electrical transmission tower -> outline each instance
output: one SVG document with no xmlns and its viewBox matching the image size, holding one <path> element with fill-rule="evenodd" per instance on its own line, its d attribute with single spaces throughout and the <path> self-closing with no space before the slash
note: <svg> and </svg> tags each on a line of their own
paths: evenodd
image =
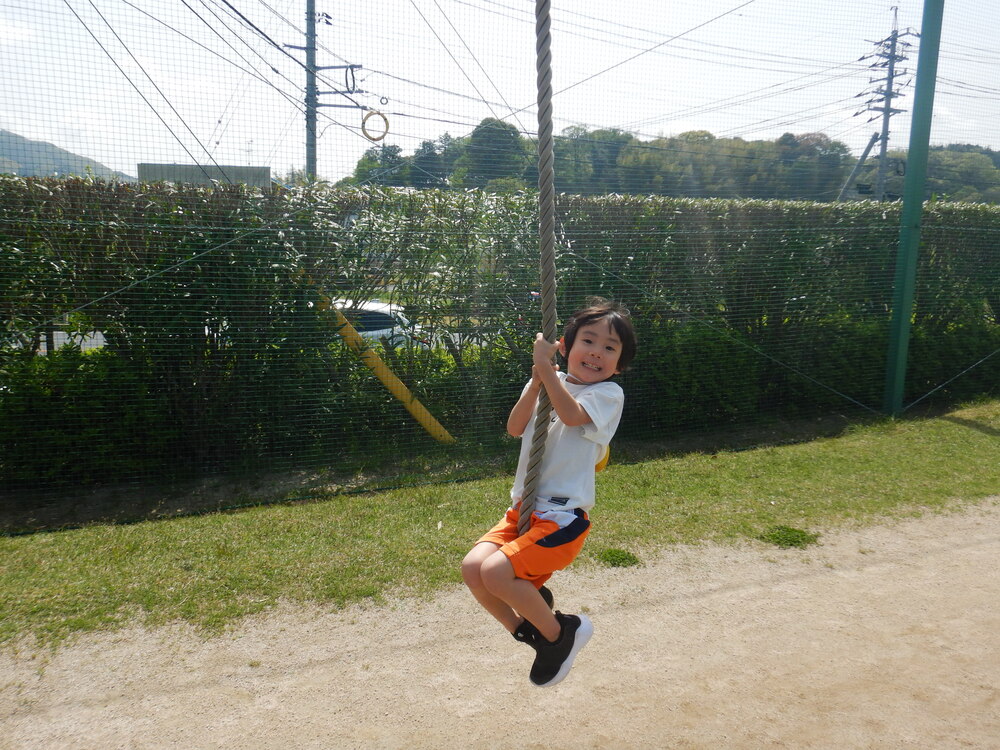
<svg viewBox="0 0 1000 750">
<path fill-rule="evenodd" d="M 878 58 L 869 67 L 875 71 L 884 71 L 885 77 L 871 78 L 868 83 L 878 85 L 875 90 L 862 93 L 858 96 L 869 96 L 865 108 L 855 114 L 860 114 L 867 111 L 877 113 L 867 121 L 871 122 L 881 118 L 881 132 L 874 134 L 859 164 L 864 161 L 875 142 L 879 143 L 878 169 L 873 194 L 876 201 L 885 200 L 885 186 L 888 169 L 887 151 L 888 147 L 890 118 L 894 115 L 906 111 L 893 106 L 893 100 L 904 95 L 900 89 L 911 81 L 900 84 L 899 78 L 908 74 L 907 70 L 900 70 L 896 65 L 908 59 L 905 53 L 911 45 L 904 37 L 920 36 L 911 30 L 899 31 L 897 18 L 898 8 L 893 7 L 894 19 L 892 32 L 887 38 L 874 43 L 877 47 L 875 52 L 859 59 Z"/>
</svg>

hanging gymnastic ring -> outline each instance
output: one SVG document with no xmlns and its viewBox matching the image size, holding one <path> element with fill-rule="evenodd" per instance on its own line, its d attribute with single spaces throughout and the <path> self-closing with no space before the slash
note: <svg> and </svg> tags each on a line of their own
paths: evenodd
<svg viewBox="0 0 1000 750">
<path fill-rule="evenodd" d="M 364 117 L 362 123 L 362 132 L 370 141 L 377 142 L 382 140 L 387 135 L 389 128 L 388 118 L 381 112 L 377 110 L 369 110 Z M 382 119 L 384 126 L 384 130 L 382 134 L 378 135 L 374 135 L 369 132 L 367 128 L 368 119 L 375 115 L 376 115 Z"/>
</svg>

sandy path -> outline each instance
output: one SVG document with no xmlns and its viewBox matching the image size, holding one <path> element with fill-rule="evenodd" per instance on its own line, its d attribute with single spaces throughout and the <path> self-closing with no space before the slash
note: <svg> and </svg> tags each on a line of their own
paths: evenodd
<svg viewBox="0 0 1000 750">
<path fill-rule="evenodd" d="M 933 516 L 887 526 L 827 535 L 810 550 L 786 552 L 764 546 L 675 548 L 638 569 L 567 571 L 553 581 L 559 607 L 590 611 L 596 633 L 565 682 L 551 689 L 534 689 L 526 680 L 532 652 L 503 633 L 458 589 L 426 602 L 411 600 L 335 613 L 288 608 L 246 624 L 233 634 L 206 640 L 182 627 L 87 636 L 55 653 L 0 655 L 0 748 L 467 748 L 531 747 L 580 748 L 1000 748 L 1000 497 L 959 515 Z"/>
</svg>

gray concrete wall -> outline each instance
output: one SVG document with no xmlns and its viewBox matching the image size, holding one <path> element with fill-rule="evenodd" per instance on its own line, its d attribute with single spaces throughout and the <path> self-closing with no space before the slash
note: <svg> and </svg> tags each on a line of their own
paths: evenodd
<svg viewBox="0 0 1000 750">
<path fill-rule="evenodd" d="M 267 189 L 271 188 L 270 168 L 265 166 L 252 166 L 206 165 L 202 166 L 194 165 L 168 164 L 138 163 L 138 181 L 143 182 L 169 182 L 206 185 L 212 185 L 214 181 L 222 184 L 239 183 Z"/>
</svg>

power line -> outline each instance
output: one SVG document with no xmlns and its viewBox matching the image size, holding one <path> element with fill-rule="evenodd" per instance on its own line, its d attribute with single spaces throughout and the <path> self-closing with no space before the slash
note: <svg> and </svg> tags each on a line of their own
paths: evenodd
<svg viewBox="0 0 1000 750">
<path fill-rule="evenodd" d="M 562 36 L 573 36 L 594 41 L 605 42 L 608 41 L 572 31 L 574 27 L 640 43 L 645 47 L 652 39 L 653 35 L 648 28 L 641 28 L 606 19 L 590 16 L 567 8 L 560 10 L 560 18 L 556 19 L 553 25 Z M 826 65 L 830 62 L 811 58 L 760 51 L 696 40 L 684 40 L 689 46 L 678 44 L 676 48 L 698 51 L 698 46 L 729 50 L 750 55 L 722 53 L 734 59 L 766 61 L 770 58 L 800 62 L 812 62 Z M 531 11 L 513 7 L 494 0 L 480 0 L 484 3 L 508 9 L 523 14 L 521 18 L 489 10 L 466 0 L 455 0 L 460 4 L 495 13 L 502 17 L 525 22 L 533 22 Z M 646 37 L 639 37 L 565 20 L 564 15 L 572 15 L 612 26 L 616 28 L 627 29 L 643 32 Z M 682 58 L 700 60 L 703 58 Z"/>
<path fill-rule="evenodd" d="M 297 83 L 281 72 L 244 39 L 227 25 L 204 0 L 199 0 L 205 8 L 217 20 L 220 25 L 240 41 L 267 66 L 276 74 L 297 88 Z M 182 4 L 203 23 L 246 64 L 252 68 L 253 66 L 223 35 L 185 0 L 181 0 Z"/>
<path fill-rule="evenodd" d="M 264 0 L 258 0 L 264 7 L 300 35 L 304 35 L 305 31 L 297 26 L 284 15 L 280 13 Z M 338 55 L 321 43 L 317 42 L 317 47 L 325 51 L 344 63 L 349 63 L 346 59 Z"/>
<path fill-rule="evenodd" d="M 237 9 L 227 0 L 220 1 L 235 14 L 242 21 L 260 36 L 279 51 L 301 66 L 302 64 L 299 60 L 289 53 L 280 45 L 276 42 L 259 27 L 251 21 L 241 12 Z"/>
<path fill-rule="evenodd" d="M 639 121 L 635 121 L 619 126 L 630 130 L 630 126 L 649 125 L 678 117 L 688 117 L 705 114 L 760 101 L 772 97 L 795 92 L 852 76 L 856 71 L 851 71 L 837 76 L 829 76 L 824 80 L 798 85 L 764 93 L 760 93 L 779 86 L 785 86 L 803 78 L 810 78 L 820 73 L 813 73 L 807 74 L 786 81 L 730 97 L 726 97 L 684 110 L 680 110 Z M 847 63 L 827 69 L 833 70 L 847 64 Z"/>
<path fill-rule="evenodd" d="M 423 13 L 416 4 L 415 0 L 410 0 L 410 3 L 452 60 L 466 79 L 476 92 L 480 101 L 486 103 L 487 101 L 485 97 L 472 79 L 444 41 L 437 32 Z M 501 119 L 487 102 L 487 105 L 496 119 Z"/>
<path fill-rule="evenodd" d="M 228 27 L 222 19 L 202 0 L 202 4 L 206 9 L 219 23 L 223 27 L 241 41 L 269 67 L 273 73 L 277 74 L 293 85 L 295 85 L 293 81 L 283 74 L 241 37 Z M 246 64 L 256 71 L 253 65 L 210 23 L 203 17 L 185 0 L 181 0 L 184 6 L 189 10 L 201 21 Z M 230 102 L 235 95 L 235 90 L 230 97 Z M 228 129 L 228 123 L 223 133 Z"/>
<path fill-rule="evenodd" d="M 228 176 L 218 163 L 214 159 L 211 153 L 200 140 L 197 135 L 178 111 L 135 56 L 129 47 L 111 25 L 92 0 L 88 0 L 91 6 L 106 25 L 125 50 L 170 108 L 216 167 L 220 169 L 224 177 L 229 180 Z"/>
<path fill-rule="evenodd" d="M 275 47 L 307 72 L 310 72 L 308 66 L 283 48 L 290 45 L 279 45 L 268 35 L 242 13 L 231 5 L 230 0 L 214 0 L 216 3 L 221 2 L 228 8 L 241 20 L 271 45 Z M 363 110 L 365 107 L 357 102 L 346 92 L 337 92 L 349 101 L 356 107 Z M 318 69 L 311 72 L 316 78 L 329 86 L 335 86 L 335 84 L 319 74 Z"/>
<path fill-rule="evenodd" d="M 751 4 L 757 0 L 747 0 L 741 4 L 708 20 L 638 53 L 585 78 L 558 91 L 554 95 L 563 93 L 620 67 L 673 41 L 719 20 Z"/>
<path fill-rule="evenodd" d="M 304 106 L 296 99 L 269 80 L 261 73 L 213 27 L 199 14 L 190 8 L 196 17 L 204 23 L 249 67 L 250 71 L 188 35 L 144 10 L 134 5 L 128 0 L 122 0 L 127 5 L 138 11 L 230 65 L 272 88 L 296 109 L 300 113 L 304 113 Z M 285 76 L 258 53 L 238 34 L 234 32 L 219 19 L 223 26 L 258 55 L 265 64 L 275 73 L 294 85 L 294 81 Z M 330 121 L 330 125 L 336 125 L 346 130 L 357 137 L 364 137 L 360 132 L 360 128 L 352 128 L 340 122 L 325 112 L 318 112 L 319 115 Z M 303 65 L 292 56 L 290 58 L 299 65 Z"/>
<path fill-rule="evenodd" d="M 488 101 L 465 94 L 429 84 L 423 83 L 407 78 L 380 70 L 368 68 L 368 72 L 425 89 L 436 92 L 486 105 L 490 107 L 495 106 L 500 107 L 500 103 Z"/>
<path fill-rule="evenodd" d="M 802 61 L 824 65 L 828 65 L 830 61 L 747 49 L 697 40 L 684 40 L 684 43 L 673 44 L 670 49 L 658 52 L 658 54 L 668 55 L 672 58 L 720 65 L 720 58 L 780 63 L 786 61 L 802 63 Z M 608 44 L 608 39 L 601 39 L 563 28 L 565 25 L 576 26 L 614 37 L 618 37 L 642 43 L 644 47 L 650 40 L 581 25 L 563 20 L 557 24 L 562 36 L 571 36 Z M 779 68 L 741 65 L 742 70 L 756 70 L 785 73 L 798 72 L 787 68 Z M 708 53 L 710 57 L 679 54 L 679 50 L 686 50 L 696 53 Z M 710 50 L 703 50 L 699 47 L 707 47 L 726 50 L 744 54 L 721 53 Z M 477 6 L 463 0 L 456 0 L 460 3 L 481 9 Z M 515 20 L 523 20 L 504 14 L 496 13 L 503 17 Z M 583 15 L 567 10 L 563 12 L 575 15 Z M 483 0 L 502 7 L 511 7 Z M 624 26 L 616 24 L 625 28 L 637 28 Z M 626 45 L 634 49 L 638 47 Z"/>
<path fill-rule="evenodd" d="M 755 126 L 782 127 L 786 125 L 795 124 L 809 118 L 799 118 L 801 119 L 782 122 L 776 122 L 786 118 L 839 104 L 846 102 L 852 102 L 852 106 L 848 107 L 840 107 L 839 110 L 854 110 L 853 97 L 846 98 L 802 109 L 795 112 L 787 113 L 778 116 L 739 126 L 722 131 L 715 135 L 725 135 L 734 132 L 756 132 L 754 131 L 767 128 L 755 128 Z"/>
<path fill-rule="evenodd" d="M 1000 95 L 1000 88 L 981 86 L 964 81 L 956 81 L 958 80 L 942 77 L 937 78 L 938 83 L 943 83 L 954 86 L 961 89 L 965 89 L 975 91 L 981 93 L 990 93 Z"/>
<path fill-rule="evenodd" d="M 710 24 L 755 2 L 757 0 L 747 0 L 741 4 L 702 23 L 688 29 L 670 38 L 603 69 L 553 93 L 553 96 L 562 94 L 609 72 L 629 63 L 642 56 L 654 51 L 671 42 L 694 31 Z M 515 115 L 528 109 L 532 105 L 528 105 L 510 114 Z"/>
<path fill-rule="evenodd" d="M 63 0 L 66 5 L 84 28 L 102 50 L 135 90 L 151 110 L 157 117 L 168 131 L 174 138 L 191 159 L 193 163 L 200 167 L 207 177 L 209 177 L 208 173 L 204 169 L 198 161 L 183 142 L 153 105 L 147 98 L 131 78 L 119 64 L 103 44 L 89 27 L 70 4 L 68 0 Z M 111 33 L 114 33 L 113 28 Z M 211 159 L 211 154 L 208 155 Z M 184 123 L 186 128 L 188 126 Z M 188 129 L 190 133 L 190 128 L 188 128 Z M 182 123 L 184 122 L 182 118 Z M 98 13 L 100 15 L 99 10 Z M 204 149 L 203 144 L 202 147 Z"/>
<path fill-rule="evenodd" d="M 461 42 L 480 70 L 500 97 L 506 107 L 514 117 L 521 129 L 521 131 L 526 128 L 513 111 L 514 109 L 509 103 L 493 80 L 465 41 L 461 34 L 441 8 L 437 0 L 433 1 Z"/>
<path fill-rule="evenodd" d="M 495 115 L 494 107 L 500 105 L 491 103 L 487 100 L 477 88 L 478 98 L 473 97 L 439 87 L 426 84 L 379 70 L 372 70 L 373 74 L 380 75 L 431 90 L 437 91 L 441 93 L 478 102 L 487 104 L 491 109 Z M 720 100 L 717 106 L 711 107 L 707 104 L 697 108 L 692 108 L 689 113 L 712 111 L 716 109 L 721 109 L 756 100 L 764 97 L 757 97 L 740 101 L 734 102 L 731 100 Z M 783 89 L 765 96 L 776 95 L 823 83 L 826 81 L 816 81 L 802 86 L 791 89 Z M 396 116 L 407 116 L 416 119 L 424 119 L 428 121 L 441 121 L 440 118 L 421 118 L 417 116 L 404 113 L 396 113 Z M 854 74 L 853 70 L 838 76 L 832 76 L 827 80 L 836 80 L 847 77 Z M 841 63 L 827 70 L 831 70 L 855 64 L 853 60 L 846 63 Z M 807 78 L 816 75 L 821 75 L 826 70 L 816 73 L 803 75 L 799 78 Z M 463 124 L 454 120 L 445 120 L 445 122 L 456 124 Z M 521 132 L 527 132 L 522 124 Z M 438 37 L 439 41 L 444 45 L 443 41 Z M 679 115 L 685 113 L 682 111 L 677 113 Z M 783 84 L 776 84 L 773 86 L 779 86 Z M 425 23 L 427 22 L 426 17 L 424 17 Z M 764 87 L 766 88 L 774 88 L 773 87 Z M 509 105 L 505 100 L 505 104 Z"/>
<path fill-rule="evenodd" d="M 692 27 L 687 30 L 658 43 L 652 47 L 643 50 L 636 54 L 570 85 L 554 93 L 556 94 L 562 94 L 597 77 L 628 63 L 647 53 L 654 51 L 667 44 L 692 32 L 724 17 L 756 1 L 757 0 L 747 0 L 741 4 L 702 23 Z M 406 82 L 458 96 L 464 96 L 445 89 L 430 86 L 379 71 L 373 71 L 373 72 L 395 78 Z M 531 109 L 534 103 L 519 109 L 513 110 L 504 118 L 496 118 L 499 119 L 506 119 L 506 117 L 515 117 L 519 114 Z M 474 83 L 473 86 L 480 98 L 476 100 L 485 103 L 489 106 L 489 103 L 475 85 Z M 455 61 L 464 74 L 466 73 L 456 59 Z M 447 51 L 447 46 L 438 38 Z M 421 16 L 427 22 L 422 13 L 417 9 Z M 431 28 L 432 32 L 437 36 L 432 27 Z M 472 98 L 467 96 L 463 98 Z"/>
<path fill-rule="evenodd" d="M 246 74 L 269 86 L 295 106 L 300 107 L 297 101 L 264 76 L 235 49 L 233 51 L 250 67 L 249 71 L 228 58 L 167 23 L 136 6 L 128 0 L 121 0 L 127 5 L 143 14 L 199 47 Z"/>
<path fill-rule="evenodd" d="M 275 141 L 273 146 L 266 159 L 266 162 L 269 163 L 282 142 L 283 142 L 285 134 L 287 133 L 293 124 L 296 118 L 296 113 L 292 112 L 286 121 L 286 123 L 279 136 Z"/>
</svg>

